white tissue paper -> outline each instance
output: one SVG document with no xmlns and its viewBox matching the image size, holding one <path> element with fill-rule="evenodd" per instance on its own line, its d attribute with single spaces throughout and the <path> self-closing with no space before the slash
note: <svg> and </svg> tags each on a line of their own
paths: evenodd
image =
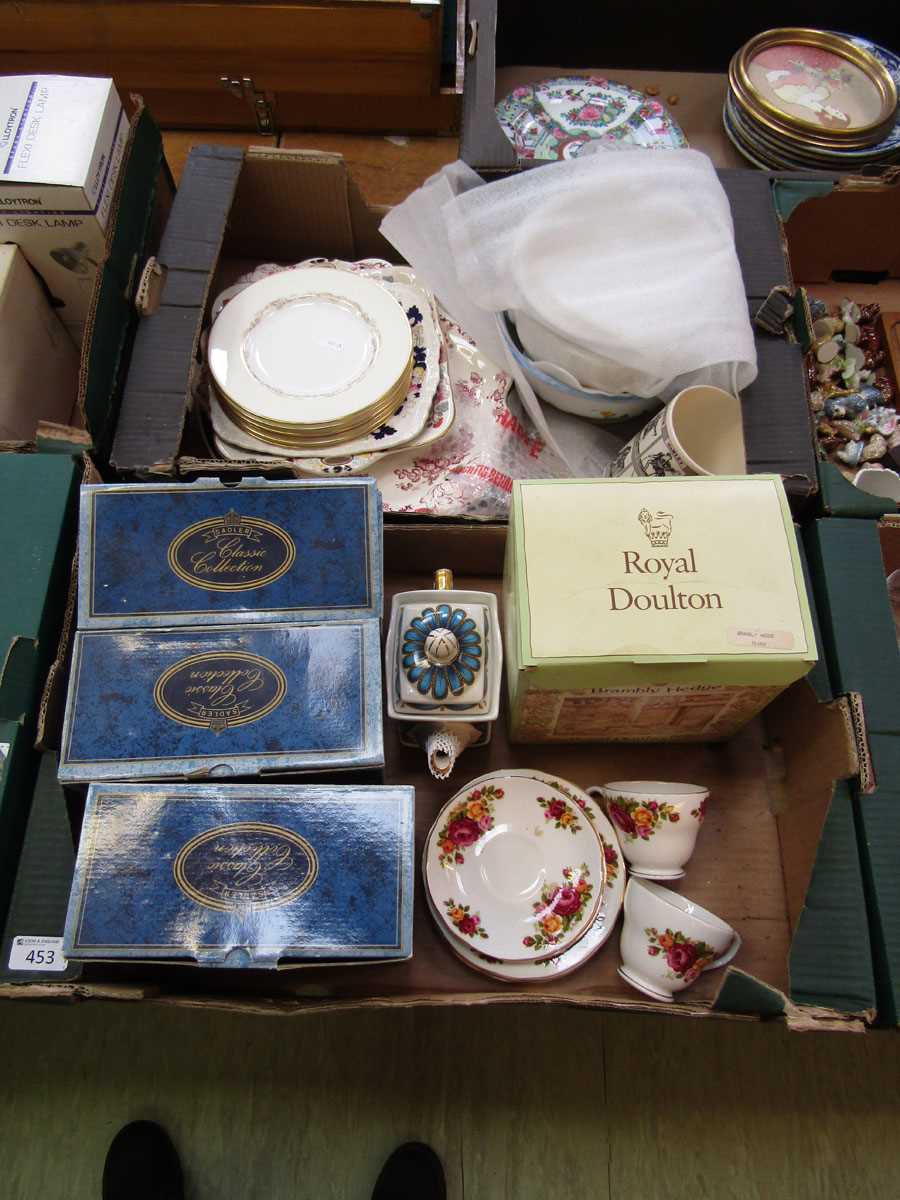
<svg viewBox="0 0 900 1200">
<path fill-rule="evenodd" d="M 662 155 L 635 149 L 556 162 L 485 185 L 467 165 L 458 162 L 444 169 L 386 217 L 381 229 L 455 318 L 475 337 L 482 349 L 511 371 L 527 411 L 560 456 L 573 464 L 540 416 L 540 405 L 509 354 L 497 326 L 497 314 L 507 310 L 526 314 L 610 364 L 610 390 L 666 398 L 690 383 L 713 383 L 737 395 L 757 376 L 755 347 L 734 240 L 730 206 L 708 157 L 694 150 L 674 150 Z"/>
</svg>

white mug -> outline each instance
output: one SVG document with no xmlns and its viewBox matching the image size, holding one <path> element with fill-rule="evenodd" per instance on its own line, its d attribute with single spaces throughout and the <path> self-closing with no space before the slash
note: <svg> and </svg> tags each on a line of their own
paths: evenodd
<svg viewBox="0 0 900 1200">
<path fill-rule="evenodd" d="M 655 883 L 632 877 L 627 884 L 624 901 L 624 920 L 620 943 L 622 962 L 618 972 L 631 986 L 657 1001 L 672 1002 L 675 994 L 690 986 L 702 972 L 725 965 L 734 958 L 743 943 L 740 935 L 721 919 L 690 900 Z"/>
<path fill-rule="evenodd" d="M 640 781 L 618 781 L 587 789 L 590 794 L 601 799 L 608 816 L 616 829 L 623 852 L 632 874 L 645 879 L 675 880 L 684 877 L 684 867 L 692 855 L 705 814 L 708 789 L 698 785 L 670 782 Z"/>
<path fill-rule="evenodd" d="M 634 438 L 623 446 L 610 468 L 610 476 L 655 477 L 677 475 L 739 475 L 747 473 L 740 400 L 728 393 L 712 385 L 696 385 L 680 391 Z"/>
</svg>

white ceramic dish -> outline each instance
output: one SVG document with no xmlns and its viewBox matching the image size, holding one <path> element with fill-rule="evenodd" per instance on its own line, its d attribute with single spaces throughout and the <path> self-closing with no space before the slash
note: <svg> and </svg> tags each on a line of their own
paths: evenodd
<svg viewBox="0 0 900 1200">
<path fill-rule="evenodd" d="M 626 881 L 624 865 L 615 831 L 598 805 L 583 790 L 572 784 L 535 769 L 506 769 L 503 774 L 519 778 L 532 779 L 550 786 L 575 803 L 593 824 L 603 845 L 606 865 L 606 875 L 600 906 L 592 924 L 583 937 L 571 947 L 558 955 L 531 962 L 507 962 L 490 957 L 475 947 L 451 935 L 437 913 L 426 889 L 429 908 L 450 949 L 465 963 L 476 971 L 498 981 L 510 983 L 539 983 L 565 976 L 580 968 L 601 949 L 611 936 L 621 911 Z M 495 778 L 493 772 L 471 781 L 469 788 L 474 788 Z"/>
<path fill-rule="evenodd" d="M 511 332 L 508 315 L 500 324 L 504 339 L 510 351 L 539 397 L 560 410 L 604 424 L 616 423 L 630 419 L 659 407 L 660 401 L 656 398 L 644 398 L 632 395 L 613 395 L 565 383 L 542 370 L 521 350 Z"/>
<path fill-rule="evenodd" d="M 414 442 L 424 430 L 429 419 L 440 376 L 440 360 L 441 338 L 436 319 L 428 305 L 423 308 L 419 291 L 405 284 L 384 284 L 402 305 L 409 321 L 413 339 L 413 372 L 407 396 L 390 419 L 371 433 L 348 442 L 335 443 L 335 454 L 343 458 L 404 448 Z M 210 388 L 210 413 L 215 433 L 233 447 L 257 454 L 321 461 L 331 455 L 323 455 L 321 449 L 280 448 L 243 430 L 233 421 L 216 396 L 215 388 Z"/>
<path fill-rule="evenodd" d="M 405 310 L 385 286 L 373 278 L 325 268 L 308 267 L 275 273 L 245 288 L 226 304 L 210 330 L 206 357 L 216 386 L 237 406 L 258 420 L 294 423 L 300 428 L 353 419 L 379 404 L 408 369 L 414 341 Z"/>
<path fill-rule="evenodd" d="M 477 787 L 465 787 L 444 806 L 426 843 L 424 874 L 433 904 L 449 934 L 493 956 L 511 962 L 536 960 L 557 955 L 581 938 L 592 924 L 601 902 L 606 868 L 603 844 L 581 807 L 548 784 L 535 779 L 498 772 Z"/>
</svg>

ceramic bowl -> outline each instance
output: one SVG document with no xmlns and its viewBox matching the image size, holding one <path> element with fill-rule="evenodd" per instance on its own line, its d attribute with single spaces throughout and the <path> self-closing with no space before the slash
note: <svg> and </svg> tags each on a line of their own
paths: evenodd
<svg viewBox="0 0 900 1200">
<path fill-rule="evenodd" d="M 613 395 L 563 382 L 544 371 L 524 352 L 514 336 L 508 316 L 500 325 L 506 343 L 510 352 L 540 399 L 565 412 L 584 417 L 602 424 L 610 424 L 628 420 L 658 407 L 660 402 L 657 398 L 644 398 L 628 394 Z"/>
</svg>

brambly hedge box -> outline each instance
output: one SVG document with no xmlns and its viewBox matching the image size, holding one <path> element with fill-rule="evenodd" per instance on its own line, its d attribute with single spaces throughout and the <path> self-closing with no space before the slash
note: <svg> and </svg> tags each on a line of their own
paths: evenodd
<svg viewBox="0 0 900 1200">
<path fill-rule="evenodd" d="M 380 768 L 384 763 L 381 701 L 380 618 L 382 603 L 381 505 L 373 480 L 245 482 L 230 486 L 216 480 L 185 484 L 87 486 L 82 489 L 78 615 L 60 759 L 60 779 L 67 783 L 119 780 L 237 777 Z"/>
<path fill-rule="evenodd" d="M 89 792 L 67 918 L 64 948 L 67 959 L 176 960 L 219 968 L 270 967 L 303 962 L 409 958 L 412 952 L 414 793 L 411 787 L 321 787 L 176 785 L 165 787 L 94 785 Z"/>
<path fill-rule="evenodd" d="M 512 738 L 516 741 L 716 741 L 730 736 L 817 662 L 815 637 L 797 544 L 782 483 L 776 475 L 642 480 L 519 481 L 514 486 L 504 580 L 504 619 Z"/>
<path fill-rule="evenodd" d="M 81 493 L 78 625 L 83 629 L 189 625 L 193 626 L 281 620 L 316 621 L 380 618 L 382 606 L 381 500 L 373 479 L 268 482 L 250 479 L 231 487 L 210 479 L 192 483 L 86 486 Z"/>
</svg>

